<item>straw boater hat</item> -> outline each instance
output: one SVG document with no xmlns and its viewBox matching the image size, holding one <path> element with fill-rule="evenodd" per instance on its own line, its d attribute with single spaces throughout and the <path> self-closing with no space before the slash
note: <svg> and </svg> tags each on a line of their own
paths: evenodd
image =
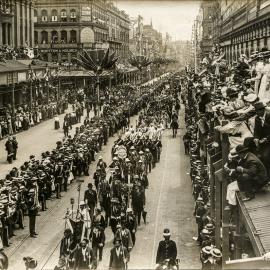
<svg viewBox="0 0 270 270">
<path fill-rule="evenodd" d="M 208 246 L 206 246 L 202 248 L 202 252 L 209 255 L 210 253 L 211 255 L 211 252 L 213 248 L 214 247 Z"/>
<path fill-rule="evenodd" d="M 221 258 L 222 256 L 221 251 L 219 249 L 215 248 L 211 250 L 211 255 L 217 258 Z"/>
</svg>

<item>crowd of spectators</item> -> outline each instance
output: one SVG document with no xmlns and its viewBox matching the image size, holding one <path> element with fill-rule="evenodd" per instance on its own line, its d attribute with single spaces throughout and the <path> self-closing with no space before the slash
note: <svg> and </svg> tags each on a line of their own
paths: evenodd
<svg viewBox="0 0 270 270">
<path fill-rule="evenodd" d="M 269 61 L 270 51 L 264 49 L 260 52 L 253 53 L 249 58 L 243 54 L 230 66 L 224 58 L 225 54 L 219 46 L 215 46 L 211 54 L 201 62 L 201 71 L 196 73 L 192 70 L 186 69 L 182 77 L 182 99 L 185 104 L 185 116 L 187 131 L 184 137 L 185 148 L 186 154 L 190 154 L 191 168 L 190 174 L 193 186 L 193 193 L 196 203 L 194 214 L 198 225 L 198 235 L 194 238 L 202 248 L 201 257 L 203 269 L 210 269 L 210 267 L 220 267 L 222 254 L 220 248 L 215 246 L 215 219 L 210 215 L 211 203 L 211 193 L 214 189 L 210 187 L 210 175 L 207 169 L 209 165 L 209 147 L 216 149 L 215 154 L 222 150 L 224 154 L 227 146 L 228 154 L 221 157 L 225 165 L 223 169 L 227 185 L 226 195 L 227 203 L 230 208 L 230 222 L 235 223 L 236 193 L 240 196 L 242 201 L 253 200 L 267 185 L 269 181 L 269 159 L 270 111 L 268 106 L 270 101 L 270 65 Z M 233 258 L 234 241 L 230 239 L 231 258 Z"/>
</svg>

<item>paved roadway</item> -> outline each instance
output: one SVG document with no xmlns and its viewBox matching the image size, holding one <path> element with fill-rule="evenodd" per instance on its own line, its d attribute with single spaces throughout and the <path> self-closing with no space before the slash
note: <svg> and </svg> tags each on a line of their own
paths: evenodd
<svg viewBox="0 0 270 270">
<path fill-rule="evenodd" d="M 146 209 L 148 213 L 146 225 L 142 224 L 137 233 L 137 242 L 131 254 L 131 260 L 129 264 L 129 269 L 147 269 L 152 268 L 155 264 L 155 259 L 158 243 L 162 238 L 162 232 L 165 227 L 171 228 L 172 238 L 177 242 L 178 252 L 178 256 L 181 260 L 180 269 L 200 269 L 199 256 L 199 250 L 192 238 L 196 233 L 196 225 L 192 216 L 193 208 L 193 199 L 191 193 L 191 185 L 188 173 L 189 169 L 189 163 L 188 158 L 184 155 L 184 151 L 182 141 L 182 136 L 184 132 L 183 117 L 181 117 L 180 129 L 180 133 L 174 140 L 170 131 L 165 131 L 163 137 L 163 148 L 160 162 L 152 172 L 149 177 L 150 186 L 146 193 L 147 199 Z M 65 226 L 64 216 L 66 211 L 70 206 L 69 202 L 71 197 L 77 198 L 76 184 L 73 184 L 61 200 L 53 200 L 48 202 L 49 209 L 38 217 L 37 226 L 37 230 L 39 234 L 37 239 L 28 238 L 28 228 L 15 231 L 16 235 L 12 240 L 13 244 L 6 250 L 10 260 L 10 269 L 15 270 L 24 269 L 22 262 L 23 256 L 31 256 L 39 261 L 37 269 L 53 269 L 58 260 L 59 250 L 59 245 Z M 57 140 L 63 137 L 62 130 L 57 131 L 53 130 L 53 121 L 48 121 L 33 128 L 29 131 L 19 134 L 18 138 L 21 148 L 18 154 L 20 161 L 27 159 L 30 153 L 38 155 L 44 150 L 53 148 Z M 108 269 L 109 257 L 109 252 L 112 246 L 113 237 L 110 228 L 106 229 L 106 242 L 103 261 L 99 264 L 98 269 Z M 108 145 L 104 147 L 101 154 L 109 164 L 110 159 L 110 153 L 111 147 L 115 138 L 110 138 Z M 83 191 L 88 183 L 92 181 L 93 169 L 96 164 L 90 165 L 90 177 L 84 177 Z M 1 173 L 6 171 L 9 166 L 4 167 L 1 163 Z M 25 224 L 27 227 L 28 219 L 26 216 Z M 3 150 L 3 142 L 0 142 L 0 146 Z M 5 162 L 2 156 L 0 163 Z M 135 121 L 135 116 L 131 121 Z"/>
</svg>

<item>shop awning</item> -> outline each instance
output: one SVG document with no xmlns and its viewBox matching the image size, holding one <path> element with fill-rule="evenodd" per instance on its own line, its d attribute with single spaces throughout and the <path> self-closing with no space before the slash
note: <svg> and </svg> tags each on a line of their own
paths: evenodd
<svg viewBox="0 0 270 270">
<path fill-rule="evenodd" d="M 60 77 L 94 77 L 96 76 L 94 72 L 93 71 L 79 70 L 73 70 L 69 71 L 67 70 L 63 70 L 65 71 L 60 71 L 59 74 Z M 103 77 L 107 76 L 111 74 L 112 76 L 113 72 L 111 71 L 103 71 L 101 75 L 99 76 Z"/>
<path fill-rule="evenodd" d="M 0 62 L 0 73 L 7 73 L 19 71 L 26 71 L 28 68 L 28 66 L 19 62 L 20 61 L 14 60 L 5 60 L 5 62 Z"/>
</svg>

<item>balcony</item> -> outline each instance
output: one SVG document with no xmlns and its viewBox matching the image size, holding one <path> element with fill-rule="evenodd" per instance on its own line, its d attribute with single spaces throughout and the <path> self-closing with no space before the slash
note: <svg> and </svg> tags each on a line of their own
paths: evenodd
<svg viewBox="0 0 270 270">
<path fill-rule="evenodd" d="M 124 42 L 118 38 L 114 37 L 108 37 L 108 42 L 117 43 L 121 44 Z"/>
<path fill-rule="evenodd" d="M 39 44 L 38 47 L 40 49 L 63 49 L 78 48 L 78 44 L 76 43 L 52 43 L 48 44 Z"/>
</svg>

